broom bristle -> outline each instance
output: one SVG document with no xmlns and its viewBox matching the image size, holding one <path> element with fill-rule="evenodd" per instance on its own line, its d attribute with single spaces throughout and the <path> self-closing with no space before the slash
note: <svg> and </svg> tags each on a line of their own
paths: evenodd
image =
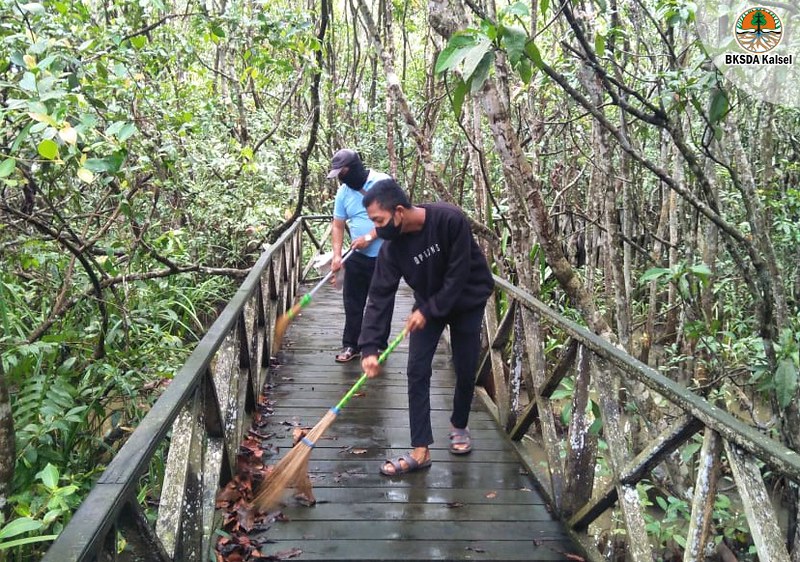
<svg viewBox="0 0 800 562">
<path fill-rule="evenodd" d="M 274 335 L 272 345 L 272 355 L 276 355 L 280 350 L 285 333 L 292 318 L 298 314 L 302 307 L 300 303 L 293 306 L 287 313 L 285 313 L 276 321 Z"/>
<path fill-rule="evenodd" d="M 276 464 L 272 472 L 263 483 L 262 488 L 252 502 L 253 507 L 260 512 L 265 512 L 275 507 L 279 502 L 286 488 L 292 485 L 302 477 L 303 473 L 307 472 L 308 463 L 313 447 L 305 442 L 315 443 L 333 423 L 338 415 L 330 409 L 326 414 L 309 432 L 304 440 L 299 441 L 286 456 Z"/>
</svg>

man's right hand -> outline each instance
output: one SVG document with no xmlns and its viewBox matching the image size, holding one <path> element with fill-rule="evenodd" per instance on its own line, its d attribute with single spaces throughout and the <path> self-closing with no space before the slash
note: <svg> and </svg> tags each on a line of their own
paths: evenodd
<svg viewBox="0 0 800 562">
<path fill-rule="evenodd" d="M 342 256 L 334 256 L 331 263 L 331 271 L 335 274 L 330 277 L 330 284 L 336 287 L 337 283 L 337 277 L 336 272 L 342 268 Z"/>
<path fill-rule="evenodd" d="M 381 366 L 378 360 L 378 355 L 371 355 L 369 356 L 363 356 L 361 361 L 362 371 L 366 374 L 368 378 L 374 378 L 380 374 Z"/>
</svg>

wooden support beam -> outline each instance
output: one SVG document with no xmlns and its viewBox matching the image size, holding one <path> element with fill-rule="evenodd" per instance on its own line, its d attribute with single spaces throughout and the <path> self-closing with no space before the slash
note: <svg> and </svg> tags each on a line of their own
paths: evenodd
<svg viewBox="0 0 800 562">
<path fill-rule="evenodd" d="M 595 389 L 600 398 L 600 409 L 603 420 L 603 436 L 608 444 L 607 457 L 615 482 L 618 500 L 626 527 L 628 553 L 634 561 L 649 561 L 654 559 L 652 549 L 646 531 L 643 509 L 634 483 L 627 483 L 622 480 L 622 474 L 629 447 L 620 419 L 620 410 L 618 400 L 618 385 L 612 376 L 608 365 L 598 357 L 593 362 Z"/>
<path fill-rule="evenodd" d="M 541 391 L 541 396 L 548 399 L 558 387 L 561 381 L 568 373 L 574 361 L 578 344 L 577 340 L 570 340 L 564 348 L 561 353 L 556 367 L 550 375 L 544 379 Z M 509 433 L 510 437 L 514 440 L 520 440 L 528 430 L 530 426 L 538 418 L 538 403 L 535 399 L 528 403 L 528 404 L 519 417 L 514 427 Z M 533 319 L 524 321 L 526 327 L 526 337 L 531 326 L 535 326 Z M 533 368 L 534 372 L 538 372 L 541 370 Z"/>
<path fill-rule="evenodd" d="M 704 427 L 700 421 L 687 415 L 682 415 L 664 431 L 647 445 L 631 462 L 625 464 L 620 471 L 620 481 L 626 484 L 634 485 L 685 442 Z M 579 530 L 585 530 L 588 525 L 614 504 L 618 497 L 618 491 L 615 484 L 611 483 L 592 500 L 584 505 L 570 520 L 570 525 Z"/>
<path fill-rule="evenodd" d="M 131 555 L 134 560 L 146 560 L 156 562 L 172 562 L 164 548 L 138 504 L 133 502 L 127 502 L 120 515 L 118 522 L 118 529 L 126 540 L 126 557 Z M 116 537 L 116 532 L 109 535 Z"/>
<path fill-rule="evenodd" d="M 594 482 L 598 436 L 589 432 L 592 422 L 587 415 L 587 408 L 590 402 L 590 352 L 581 346 L 579 351 L 572 402 L 572 414 L 567 435 L 565 469 L 565 483 L 562 501 L 560 503 L 561 514 L 567 517 L 585 503 L 585 498 L 591 498 Z"/>
<path fill-rule="evenodd" d="M 747 519 L 750 532 L 757 549 L 759 560 L 774 562 L 789 562 L 790 558 L 785 544 L 785 540 L 777 523 L 777 517 L 769 494 L 764 483 L 763 478 L 754 458 L 735 445 L 725 439 L 724 447 L 743 507 Z"/>
<path fill-rule="evenodd" d="M 722 448 L 722 441 L 718 433 L 711 429 L 706 428 L 698 465 L 699 469 L 695 482 L 695 490 L 684 552 L 684 562 L 700 561 L 705 559 L 705 550 L 708 543 L 712 538 L 711 531 L 713 520 L 713 510 L 716 497 L 720 466 L 720 456 Z"/>
</svg>

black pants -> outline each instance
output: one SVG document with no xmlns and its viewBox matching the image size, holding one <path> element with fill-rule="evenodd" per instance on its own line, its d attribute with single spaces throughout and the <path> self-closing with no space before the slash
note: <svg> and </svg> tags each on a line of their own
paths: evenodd
<svg viewBox="0 0 800 562">
<path fill-rule="evenodd" d="M 467 426 L 473 395 L 481 343 L 480 339 L 483 316 L 485 305 L 474 309 L 454 314 L 444 318 L 432 318 L 427 320 L 425 328 L 411 333 L 409 345 L 409 357 L 407 366 L 410 432 L 412 447 L 424 447 L 434 443 L 430 415 L 430 382 L 432 374 L 432 360 L 444 327 L 449 325 L 453 360 L 456 377 L 451 424 L 456 428 L 463 428 Z"/>
<path fill-rule="evenodd" d="M 345 324 L 342 339 L 342 346 L 359 349 L 358 342 L 361 330 L 364 310 L 368 295 L 370 284 L 375 267 L 376 258 L 367 257 L 356 251 L 344 264 L 345 272 L 343 287 L 343 299 L 345 314 Z M 386 349 L 388 340 L 391 320 L 391 315 L 386 321 L 381 341 L 381 349 Z M 392 300 L 392 309 L 394 304 L 394 300 Z"/>
</svg>

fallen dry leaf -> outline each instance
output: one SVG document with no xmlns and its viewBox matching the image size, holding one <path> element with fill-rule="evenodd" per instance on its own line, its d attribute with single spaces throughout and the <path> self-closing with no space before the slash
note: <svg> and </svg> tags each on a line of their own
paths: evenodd
<svg viewBox="0 0 800 562">
<path fill-rule="evenodd" d="M 285 560 L 296 557 L 301 555 L 303 551 L 298 548 L 293 548 L 286 551 L 282 551 L 275 554 L 268 558 L 268 559 L 272 558 L 276 560 Z"/>
<path fill-rule="evenodd" d="M 492 491 L 488 493 L 484 496 L 488 499 L 492 499 L 496 498 L 497 494 L 497 492 L 496 491 Z"/>
</svg>

